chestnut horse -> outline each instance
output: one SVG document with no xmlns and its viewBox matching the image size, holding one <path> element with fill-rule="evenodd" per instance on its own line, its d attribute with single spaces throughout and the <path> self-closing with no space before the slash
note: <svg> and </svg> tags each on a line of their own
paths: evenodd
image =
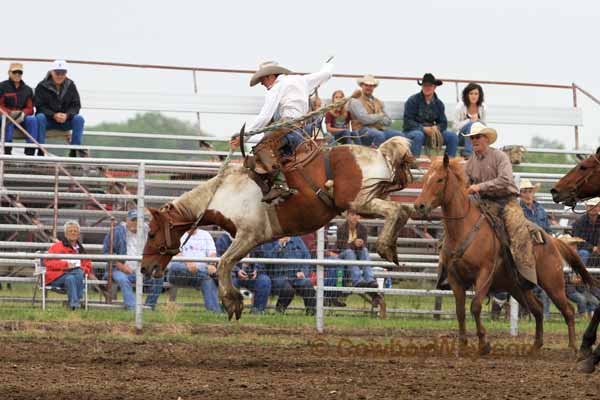
<svg viewBox="0 0 600 400">
<path fill-rule="evenodd" d="M 354 145 L 343 145 L 324 151 L 319 150 L 307 165 L 301 168 L 284 170 L 289 186 L 298 191 L 279 205 L 262 203 L 262 191 L 244 166 L 227 166 L 219 174 L 157 210 L 151 208 L 152 218 L 142 261 L 142 271 L 147 275 L 161 276 L 172 257 L 179 252 L 180 238 L 200 218 L 198 226 L 217 225 L 231 234 L 234 239 L 230 247 L 222 256 L 218 266 L 219 288 L 219 297 L 230 318 L 234 315 L 239 319 L 243 308 L 242 296 L 232 284 L 231 273 L 233 266 L 259 244 L 281 237 L 310 233 L 323 226 L 342 211 L 351 208 L 361 215 L 368 216 L 378 215 L 386 219 L 376 245 L 377 251 L 384 259 L 397 264 L 396 242 L 400 231 L 408 219 L 409 207 L 387 200 L 389 193 L 402 188 L 410 182 L 410 164 L 414 159 L 410 152 L 410 143 L 406 138 L 396 137 L 388 140 L 377 149 Z M 330 193 L 332 204 L 328 205 L 317 195 L 318 191 Z"/>
<path fill-rule="evenodd" d="M 466 245 L 463 255 L 455 258 L 447 267 L 449 282 L 455 297 L 457 318 L 459 325 L 459 339 L 462 344 L 466 344 L 465 311 L 465 291 L 474 284 L 475 294 L 471 304 L 471 311 L 476 322 L 480 354 L 486 354 L 492 349 L 486 338 L 486 331 L 480 319 L 482 303 L 488 293 L 507 291 L 524 307 L 529 309 L 535 318 L 536 326 L 535 342 L 532 349 L 537 350 L 543 345 L 543 314 L 542 305 L 530 289 L 521 288 L 503 262 L 501 254 L 501 245 L 492 227 L 486 218 L 484 224 L 480 222 L 481 211 L 467 195 L 464 168 L 458 160 L 449 161 L 447 155 L 443 161 L 433 164 L 423 179 L 424 183 L 422 191 L 414 204 L 415 210 L 423 215 L 429 215 L 432 209 L 441 206 L 446 235 L 444 245 L 447 251 L 451 254 Z M 575 351 L 574 311 L 566 296 L 563 269 L 563 258 L 567 261 L 586 283 L 591 283 L 592 279 L 574 250 L 561 241 L 544 233 L 544 245 L 534 245 L 538 282 L 561 312 L 568 326 L 569 346 Z M 441 265 L 449 261 L 443 251 L 440 255 Z"/>
<path fill-rule="evenodd" d="M 559 180 L 551 190 L 553 200 L 557 203 L 561 202 L 568 206 L 573 207 L 580 201 L 595 197 L 600 196 L 600 146 L 594 154 L 583 160 L 563 177 Z M 592 348 L 596 341 L 598 327 L 600 323 L 600 305 L 595 310 L 593 316 L 585 330 L 579 352 L 579 358 L 581 362 L 579 367 L 582 372 L 592 373 L 596 367 L 594 366 L 600 362 L 600 346 L 597 346 L 592 352 Z"/>
<path fill-rule="evenodd" d="M 555 184 L 551 191 L 554 202 L 559 203 L 563 203 L 568 206 L 574 207 L 578 201 L 586 200 L 593 197 L 600 196 L 600 146 L 595 153 L 580 162 Z"/>
</svg>

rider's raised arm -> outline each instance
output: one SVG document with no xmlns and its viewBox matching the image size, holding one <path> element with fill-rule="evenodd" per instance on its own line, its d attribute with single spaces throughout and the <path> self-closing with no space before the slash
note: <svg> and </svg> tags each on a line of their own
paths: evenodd
<svg viewBox="0 0 600 400">
<path fill-rule="evenodd" d="M 320 71 L 314 73 L 308 74 L 303 76 L 306 81 L 309 92 L 311 92 L 317 87 L 321 85 L 330 79 L 332 75 L 333 68 L 333 64 L 329 63 L 325 63 Z"/>
</svg>

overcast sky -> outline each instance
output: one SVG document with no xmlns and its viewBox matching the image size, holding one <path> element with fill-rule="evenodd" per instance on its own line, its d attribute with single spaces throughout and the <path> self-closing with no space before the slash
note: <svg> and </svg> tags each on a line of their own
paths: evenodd
<svg viewBox="0 0 600 400">
<path fill-rule="evenodd" d="M 314 71 L 331 55 L 335 56 L 335 72 L 383 75 L 421 76 L 426 71 L 443 78 L 516 81 L 567 84 L 575 82 L 600 98 L 600 87 L 597 43 L 600 3 L 588 1 L 505 1 L 497 2 L 456 0 L 448 1 L 264 1 L 167 1 L 142 0 L 62 1 L 30 1 L 17 18 L 6 16 L 2 20 L 3 30 L 2 55 L 13 57 L 40 57 L 191 66 L 255 69 L 259 62 L 273 59 L 295 71 Z M 191 74 L 74 66 L 69 73 L 81 90 L 189 93 L 193 90 Z M 567 90 L 524 89 L 485 86 L 487 104 L 506 104 L 571 106 L 571 92 Z M 248 75 L 235 77 L 207 73 L 199 76 L 200 92 L 207 94 L 263 96 L 263 88 L 248 88 Z M 560 139 L 570 147 L 574 144 L 572 128 L 560 128 L 504 126 L 499 128 L 502 143 L 528 144 L 533 134 Z M 597 146 L 600 126 L 600 107 L 579 96 L 584 112 L 583 145 Z M 386 100 L 403 100 L 419 89 L 414 82 L 383 82 L 375 94 Z M 230 135 L 243 118 L 212 116 L 203 118 L 203 128 L 216 135 Z M 33 87 L 40 79 L 48 66 L 28 63 L 24 79 Z M 103 120 L 122 120 L 131 114 L 88 111 L 87 119 L 91 124 Z M 351 93 L 355 86 L 354 81 L 337 79 L 329 82 L 321 91 L 323 97 L 339 87 Z M 439 89 L 440 98 L 448 102 L 455 102 L 455 87 L 446 84 Z"/>
</svg>

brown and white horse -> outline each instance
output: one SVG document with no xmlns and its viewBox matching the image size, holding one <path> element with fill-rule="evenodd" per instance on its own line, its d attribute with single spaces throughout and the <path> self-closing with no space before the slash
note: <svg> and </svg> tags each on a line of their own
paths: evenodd
<svg viewBox="0 0 600 400">
<path fill-rule="evenodd" d="M 230 318 L 234 315 L 239 319 L 243 308 L 242 296 L 232 284 L 231 273 L 233 266 L 259 244 L 281 237 L 309 233 L 323 226 L 342 211 L 351 208 L 361 215 L 368 216 L 378 215 L 386 219 L 376 245 L 378 253 L 386 260 L 397 263 L 396 240 L 409 215 L 409 208 L 393 201 L 386 200 L 390 191 L 405 187 L 410 181 L 410 165 L 413 160 L 408 139 L 397 137 L 388 140 L 377 149 L 354 145 L 345 145 L 319 152 L 310 163 L 301 169 L 285 172 L 289 186 L 298 192 L 282 203 L 274 205 L 262 202 L 262 191 L 251 178 L 247 169 L 240 166 L 229 166 L 219 175 L 205 182 L 157 210 L 151 208 L 152 218 L 142 261 L 142 271 L 148 275 L 161 276 L 172 257 L 178 253 L 181 236 L 201 217 L 200 225 L 217 225 L 231 234 L 234 239 L 230 247 L 222 256 L 218 266 L 219 286 L 219 296 Z M 330 193 L 334 203 L 333 207 L 326 205 L 315 192 L 315 186 Z M 329 169 L 333 184 L 326 185 Z M 325 157 L 327 152 L 330 168 L 326 167 Z"/>
<path fill-rule="evenodd" d="M 600 196 L 600 146 L 594 154 L 583 160 L 563 177 L 559 180 L 551 190 L 553 200 L 557 203 L 561 202 L 568 206 L 573 207 L 580 201 L 595 197 Z M 579 358 L 581 361 L 579 367 L 582 372 L 590 373 L 594 371 L 595 367 L 600 361 L 600 346 L 596 346 L 595 350 L 591 351 L 597 339 L 597 332 L 600 321 L 600 305 L 595 310 L 593 316 L 588 325 L 584 333 L 579 351 Z"/>
</svg>

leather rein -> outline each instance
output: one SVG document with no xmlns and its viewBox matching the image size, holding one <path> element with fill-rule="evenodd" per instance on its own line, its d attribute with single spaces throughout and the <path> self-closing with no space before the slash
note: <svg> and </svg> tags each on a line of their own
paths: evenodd
<svg viewBox="0 0 600 400">
<path fill-rule="evenodd" d="M 144 253 L 143 256 L 158 255 L 166 255 L 175 256 L 180 253 L 180 249 L 185 245 L 192 235 L 192 232 L 189 233 L 186 239 L 183 244 L 179 245 L 179 243 L 174 245 L 171 234 L 172 229 L 178 226 L 184 226 L 188 225 L 192 227 L 192 231 L 198 227 L 203 215 L 194 222 L 182 222 L 176 223 L 172 222 L 171 218 L 167 219 L 168 223 L 164 224 L 163 223 L 165 242 L 166 243 L 158 247 L 158 251 L 154 253 Z"/>
</svg>

